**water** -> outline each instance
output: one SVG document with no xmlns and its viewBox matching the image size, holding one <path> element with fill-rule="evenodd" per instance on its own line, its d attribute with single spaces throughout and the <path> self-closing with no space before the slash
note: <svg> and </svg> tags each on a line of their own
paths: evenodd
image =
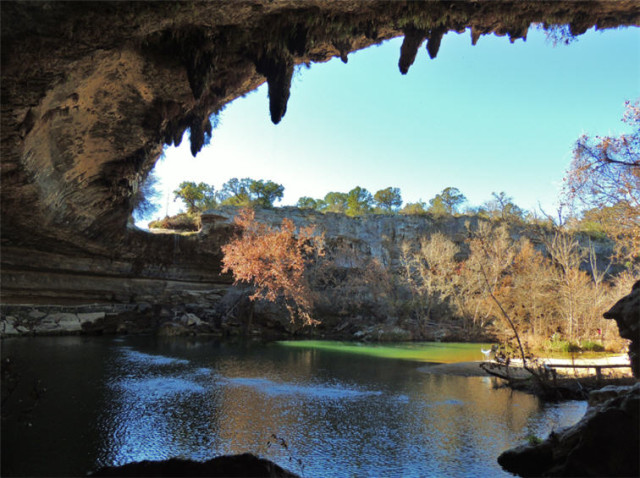
<svg viewBox="0 0 640 478">
<path fill-rule="evenodd" d="M 99 467 L 146 459 L 155 460 L 177 457 L 205 460 L 220 454 L 253 452 L 304 476 L 505 476 L 495 459 L 505 449 L 525 441 L 528 435 L 546 436 L 550 430 L 576 422 L 587 408 L 583 401 L 544 405 L 531 395 L 493 388 L 492 378 L 433 375 L 417 370 L 430 361 L 451 361 L 450 354 L 465 360 L 481 358 L 478 345 L 403 345 L 395 347 L 329 343 L 232 344 L 199 338 L 113 337 L 62 337 L 6 340 L 2 343 L 2 358 L 9 356 L 20 375 L 19 386 L 3 406 L 2 441 L 2 475 L 57 476 L 83 475 Z"/>
</svg>

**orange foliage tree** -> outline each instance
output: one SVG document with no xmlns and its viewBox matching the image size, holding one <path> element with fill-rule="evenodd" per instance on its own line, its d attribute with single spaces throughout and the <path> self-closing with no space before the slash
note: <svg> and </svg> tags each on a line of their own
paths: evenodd
<svg viewBox="0 0 640 478">
<path fill-rule="evenodd" d="M 618 136 L 591 137 L 584 135 L 576 142 L 573 159 L 565 181 L 565 196 L 569 203 L 579 204 L 585 208 L 586 215 L 590 220 L 598 222 L 615 242 L 617 257 L 631 266 L 640 262 L 640 98 L 634 102 L 626 102 L 626 110 L 623 120 L 631 129 L 631 133 Z"/>
<path fill-rule="evenodd" d="M 314 303 L 314 296 L 305 273 L 308 265 L 324 253 L 324 234 L 317 235 L 313 226 L 300 228 L 296 236 L 296 228 L 290 219 L 284 218 L 279 229 L 257 222 L 255 218 L 255 212 L 251 209 L 244 209 L 235 217 L 234 222 L 241 230 L 240 234 L 223 247 L 223 274 L 232 271 L 236 284 L 243 282 L 252 283 L 254 290 L 250 300 L 263 299 L 274 303 L 279 297 L 283 298 L 292 321 L 300 320 L 305 326 L 318 323 L 311 316 Z"/>
</svg>

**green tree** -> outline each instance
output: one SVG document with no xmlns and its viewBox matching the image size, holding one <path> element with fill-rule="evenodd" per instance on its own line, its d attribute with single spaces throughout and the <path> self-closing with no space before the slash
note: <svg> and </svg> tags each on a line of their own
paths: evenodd
<svg viewBox="0 0 640 478">
<path fill-rule="evenodd" d="M 503 191 L 499 193 L 493 192 L 491 200 L 486 202 L 483 207 L 489 217 L 498 218 L 505 220 L 521 220 L 524 216 L 524 211 L 513 202 L 513 198 L 509 196 Z"/>
<path fill-rule="evenodd" d="M 323 200 L 320 200 L 305 196 L 300 198 L 297 203 L 296 206 L 301 209 L 310 209 L 319 210 L 323 209 L 325 205 Z"/>
<path fill-rule="evenodd" d="M 372 210 L 373 197 L 367 189 L 358 186 L 347 193 L 347 203 L 346 214 L 350 216 L 358 216 L 370 213 Z"/>
<path fill-rule="evenodd" d="M 381 210 L 388 213 L 392 212 L 396 212 L 402 205 L 402 200 L 401 193 L 399 188 L 389 187 L 378 191 L 374 194 L 373 199 L 377 207 Z"/>
<path fill-rule="evenodd" d="M 223 184 L 221 191 L 217 194 L 221 204 L 235 206 L 257 206 L 267 208 L 273 207 L 273 203 L 280 200 L 283 196 L 284 190 L 283 186 L 270 180 L 256 180 L 249 178 L 237 179 L 239 178 L 233 178 Z"/>
<path fill-rule="evenodd" d="M 437 195 L 429 201 L 430 206 L 428 212 L 437 215 L 451 215 L 455 214 L 463 203 L 467 201 L 466 197 L 455 187 L 446 187 L 441 193 Z"/>
<path fill-rule="evenodd" d="M 423 201 L 419 201 L 414 203 L 407 203 L 399 212 L 404 215 L 422 215 L 427 214 L 426 205 Z"/>
<path fill-rule="evenodd" d="M 191 214 L 204 211 L 216 206 L 216 196 L 214 187 L 203 182 L 197 183 L 190 181 L 183 181 L 173 193 L 174 195 L 174 199 L 181 199 L 187 207 L 187 211 Z"/>
<path fill-rule="evenodd" d="M 249 178 L 237 179 L 239 178 L 232 178 L 223 184 L 218 196 L 220 203 L 224 205 L 241 206 L 250 206 L 250 187 L 253 180 Z"/>
<path fill-rule="evenodd" d="M 325 195 L 324 200 L 325 206 L 323 210 L 326 212 L 345 213 L 347 208 L 347 194 L 338 192 L 330 192 Z"/>
<path fill-rule="evenodd" d="M 265 208 L 269 208 L 273 207 L 273 203 L 282 199 L 285 187 L 270 180 L 255 180 L 250 183 L 249 188 L 250 196 L 252 204 Z"/>
</svg>

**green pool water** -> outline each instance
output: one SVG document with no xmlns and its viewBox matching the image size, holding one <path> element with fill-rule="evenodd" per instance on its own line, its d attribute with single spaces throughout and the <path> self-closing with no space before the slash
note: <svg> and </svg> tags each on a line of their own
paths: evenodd
<svg viewBox="0 0 640 478">
<path fill-rule="evenodd" d="M 481 348 L 488 349 L 491 344 L 469 343 L 446 343 L 434 342 L 375 344 L 333 341 L 307 340 L 305 341 L 279 341 L 278 345 L 286 347 L 321 350 L 327 352 L 333 352 L 343 354 L 355 354 L 383 358 L 435 363 L 452 363 L 484 360 Z"/>
</svg>

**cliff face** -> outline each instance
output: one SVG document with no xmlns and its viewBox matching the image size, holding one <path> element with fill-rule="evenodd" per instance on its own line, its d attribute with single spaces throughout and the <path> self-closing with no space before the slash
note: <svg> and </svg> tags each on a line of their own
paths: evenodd
<svg viewBox="0 0 640 478">
<path fill-rule="evenodd" d="M 22 247 L 5 246 L 3 253 L 3 322 L 0 326 L 0 333 L 7 335 L 156 330 L 164 321 L 194 325 L 193 314 L 198 325 L 208 324 L 216 332 L 244 333 L 253 327 L 258 334 L 274 328 L 276 332 L 295 331 L 282 304 L 248 301 L 248 289 L 232 286 L 232 276 L 221 274 L 221 248 L 235 233 L 234 218 L 238 211 L 236 207 L 223 207 L 202 215 L 202 229 L 199 233 L 177 234 L 160 231 L 152 233 L 130 228 L 126 240 L 114 246 L 108 253 L 53 244 L 49 251 L 30 250 L 28 256 Z M 292 220 L 297 228 L 313 225 L 317 233 L 324 234 L 327 254 L 319 269 L 312 271 L 314 286 L 320 296 L 313 314 L 322 322 L 316 333 L 404 340 L 446 337 L 432 334 L 457 334 L 455 328 L 423 329 L 416 321 L 406 320 L 406 304 L 412 299 L 403 287 L 391 287 L 393 272 L 403 273 L 402 250 L 405 243 L 416 249 L 422 239 L 440 231 L 460 248 L 456 259 L 465 259 L 469 251 L 466 242 L 470 231 L 477 230 L 481 219 L 474 216 L 446 217 L 390 215 L 371 215 L 353 218 L 340 214 L 286 207 L 275 209 L 256 209 L 256 221 L 279 228 L 285 218 Z M 536 242 L 539 232 L 530 227 L 512 225 L 510 232 L 514 238 L 526 236 Z M 595 243 L 602 256 L 608 256 L 605 244 Z"/>
<path fill-rule="evenodd" d="M 151 233 L 129 228 L 126 240 L 116 244 L 110 251 L 74 247 L 49 240 L 50 248 L 46 251 L 31 249 L 27 255 L 23 247 L 6 245 L 3 249 L 2 283 L 4 326 L 0 327 L 0 333 L 7 335 L 25 333 L 61 333 L 90 332 L 101 326 L 106 331 L 152 329 L 165 320 L 182 318 L 185 313 L 193 313 L 218 329 L 227 316 L 232 315 L 234 326 L 245 327 L 246 315 L 256 315 L 256 322 L 264 322 L 284 331 L 288 321 L 286 310 L 275 305 L 262 303 L 250 305 L 244 289 L 231 287 L 232 277 L 221 274 L 221 247 L 236 232 L 232 221 L 239 209 L 226 207 L 202 216 L 202 231 L 194 234 Z M 375 258 L 383 265 L 398 268 L 402 242 L 418 243 L 421 238 L 439 229 L 460 244 L 466 237 L 466 223 L 476 228 L 478 219 L 460 217 L 437 221 L 427 216 L 372 216 L 352 218 L 339 214 L 326 214 L 294 208 L 256 210 L 256 220 L 266 224 L 279 227 L 285 217 L 291 219 L 298 228 L 314 224 L 318 233 L 324 233 L 328 250 L 342 255 L 345 268 L 357 268 L 361 262 Z M 136 313 L 141 317 L 137 327 L 131 320 Z M 143 319 L 152 315 L 156 316 L 155 325 Z M 325 313 L 336 315 L 332 307 Z M 324 326 L 329 328 L 337 324 L 330 322 Z M 122 329 L 123 320 L 130 324 Z M 107 323 L 110 316 L 114 319 L 112 324 Z"/>
<path fill-rule="evenodd" d="M 403 242 L 418 244 L 421 238 L 428 236 L 437 230 L 441 232 L 461 246 L 468 235 L 466 225 L 473 229 L 477 228 L 478 218 L 471 216 L 449 217 L 438 219 L 428 215 L 371 215 L 352 217 L 336 213 L 323 213 L 308 209 L 301 209 L 294 207 L 284 207 L 273 209 L 257 209 L 255 217 L 257 221 L 278 228 L 284 218 L 291 219 L 297 228 L 313 225 L 318 233 L 324 233 L 328 248 L 335 250 L 343 245 L 359 256 L 376 259 L 386 266 L 396 269 L 399 265 L 400 250 Z M 202 236 L 214 237 L 218 230 L 225 230 L 233 221 L 238 209 L 233 207 L 222 207 L 213 214 L 203 216 Z"/>
</svg>

